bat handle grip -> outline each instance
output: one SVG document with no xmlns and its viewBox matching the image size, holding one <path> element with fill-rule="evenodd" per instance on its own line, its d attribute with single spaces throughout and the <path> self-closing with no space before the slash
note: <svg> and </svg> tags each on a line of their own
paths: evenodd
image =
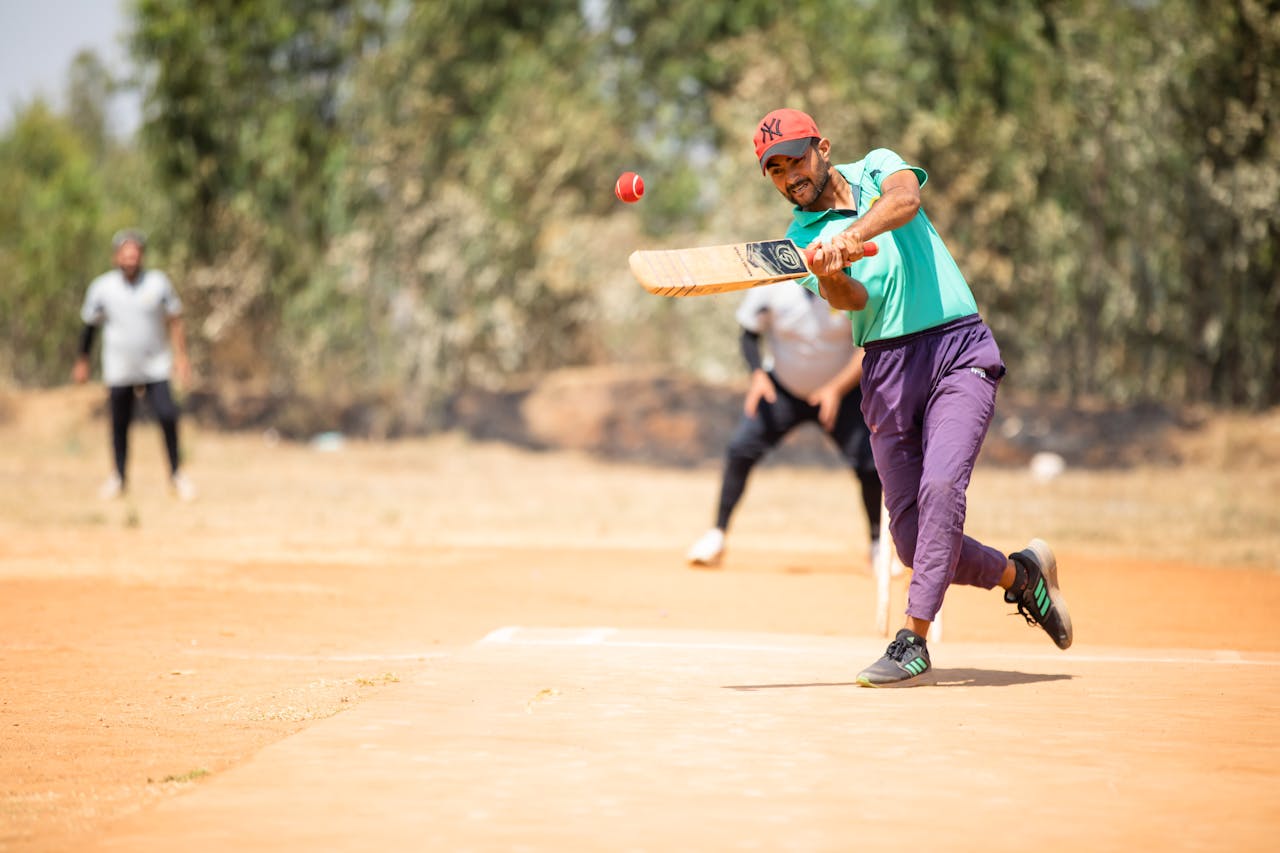
<svg viewBox="0 0 1280 853">
<path fill-rule="evenodd" d="M 863 252 L 863 257 L 875 256 L 878 252 L 878 246 L 874 243 L 870 242 L 866 242 L 862 244 Z M 812 265 L 816 248 L 810 247 L 803 250 L 808 264 Z"/>
</svg>

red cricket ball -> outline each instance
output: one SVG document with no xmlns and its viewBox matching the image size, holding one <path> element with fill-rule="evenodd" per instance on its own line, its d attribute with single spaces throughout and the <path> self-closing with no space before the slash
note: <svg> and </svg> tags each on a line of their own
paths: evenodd
<svg viewBox="0 0 1280 853">
<path fill-rule="evenodd" d="M 626 203 L 635 203 L 644 195 L 644 181 L 636 172 L 628 171 L 620 175 L 615 185 L 615 194 L 618 199 Z"/>
</svg>

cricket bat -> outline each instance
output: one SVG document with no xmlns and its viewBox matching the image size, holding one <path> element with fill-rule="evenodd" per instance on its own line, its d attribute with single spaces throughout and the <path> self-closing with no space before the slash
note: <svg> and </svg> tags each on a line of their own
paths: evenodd
<svg viewBox="0 0 1280 853">
<path fill-rule="evenodd" d="M 715 246 L 669 250 L 639 250 L 632 253 L 628 261 L 633 275 L 648 292 L 661 296 L 676 297 L 714 294 L 740 290 L 803 277 L 811 273 L 812 249 L 801 250 L 792 239 L 781 239 Z M 864 255 L 871 256 L 878 252 L 875 243 L 863 243 Z"/>
</svg>

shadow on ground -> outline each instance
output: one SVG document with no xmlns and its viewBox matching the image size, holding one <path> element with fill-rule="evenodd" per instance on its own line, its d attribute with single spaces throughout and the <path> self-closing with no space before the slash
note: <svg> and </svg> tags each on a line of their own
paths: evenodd
<svg viewBox="0 0 1280 853">
<path fill-rule="evenodd" d="M 1046 674 L 972 668 L 934 670 L 933 680 L 917 686 L 957 687 L 961 686 L 1004 687 L 1025 684 L 1071 680 L 1074 676 L 1067 674 Z M 726 685 L 723 689 L 747 692 L 774 689 L 820 688 L 842 687 L 853 688 L 860 686 L 855 682 L 816 682 L 812 683 L 790 683 L 747 685 Z"/>
</svg>

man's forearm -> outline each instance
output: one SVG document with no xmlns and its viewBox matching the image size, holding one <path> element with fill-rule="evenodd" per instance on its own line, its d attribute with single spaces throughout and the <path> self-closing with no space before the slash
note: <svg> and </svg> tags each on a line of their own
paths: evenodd
<svg viewBox="0 0 1280 853">
<path fill-rule="evenodd" d="M 96 326 L 86 323 L 83 327 L 80 338 L 79 345 L 79 356 L 86 359 L 89 357 L 96 332 Z"/>
<path fill-rule="evenodd" d="M 169 329 L 171 345 L 177 357 L 186 360 L 187 354 L 185 332 L 183 324 L 180 317 L 174 317 L 169 320 Z"/>
<path fill-rule="evenodd" d="M 913 192 L 906 188 L 890 188 L 860 217 L 851 224 L 847 230 L 855 232 L 863 242 L 907 224 L 914 218 L 920 208 L 920 197 L 918 192 Z"/>
<path fill-rule="evenodd" d="M 861 216 L 835 238 L 835 243 L 840 244 L 847 260 L 855 259 L 856 245 L 907 224 L 917 215 L 921 205 L 921 187 L 917 176 L 911 169 L 902 169 L 886 177 L 881 185 L 881 194 Z"/>
<path fill-rule="evenodd" d="M 740 339 L 740 347 L 744 360 L 752 372 L 762 369 L 763 363 L 760 351 L 760 334 L 743 329 Z"/>
<path fill-rule="evenodd" d="M 840 271 L 828 276 L 818 276 L 821 294 L 833 308 L 838 310 L 859 311 L 866 307 L 868 295 L 864 285 L 859 281 L 852 278 L 846 273 Z"/>
</svg>

